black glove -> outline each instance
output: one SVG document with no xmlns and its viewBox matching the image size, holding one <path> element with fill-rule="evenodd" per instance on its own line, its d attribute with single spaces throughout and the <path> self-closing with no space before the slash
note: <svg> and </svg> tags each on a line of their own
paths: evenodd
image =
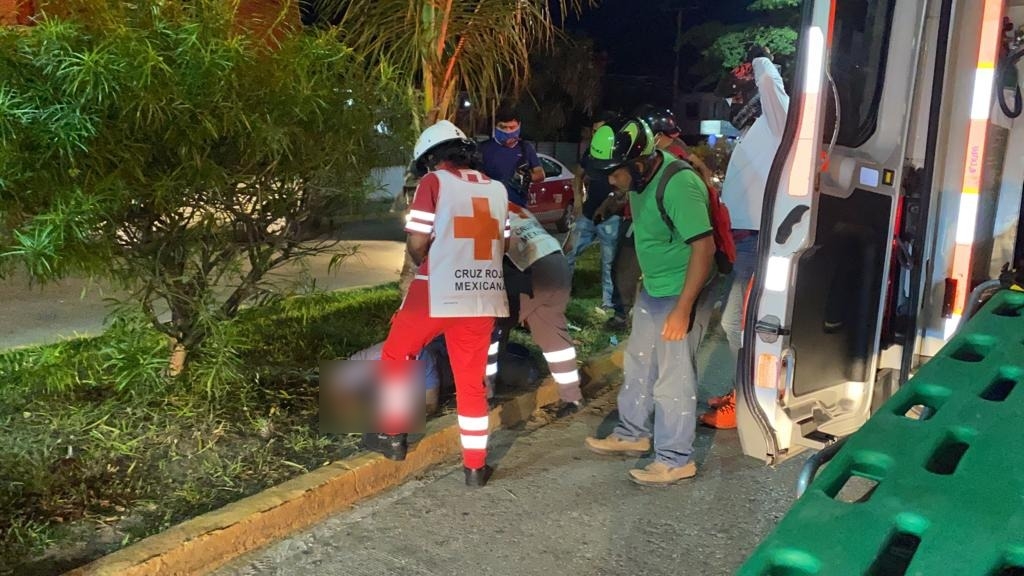
<svg viewBox="0 0 1024 576">
<path fill-rule="evenodd" d="M 748 50 L 745 62 L 752 62 L 755 58 L 762 57 L 768 58 L 771 61 L 773 57 L 770 51 L 764 46 L 757 44 L 753 44 Z"/>
</svg>

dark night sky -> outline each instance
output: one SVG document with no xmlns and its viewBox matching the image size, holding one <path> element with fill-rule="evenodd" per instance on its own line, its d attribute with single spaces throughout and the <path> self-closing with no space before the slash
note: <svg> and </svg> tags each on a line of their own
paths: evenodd
<svg viewBox="0 0 1024 576">
<path fill-rule="evenodd" d="M 597 8 L 588 9 L 579 19 L 571 18 L 566 24 L 568 31 L 584 33 L 594 39 L 598 50 L 606 50 L 610 59 L 608 72 L 613 74 L 670 76 L 674 63 L 675 13 L 659 11 L 659 0 L 602 0 Z M 688 13 L 684 21 L 684 28 L 711 20 L 720 20 L 734 22 L 753 18 L 752 14 L 745 9 L 749 2 L 745 0 L 720 0 L 716 2 L 705 2 L 710 5 L 707 9 Z M 684 48 L 683 73 L 689 67 L 684 59 L 701 57 L 698 51 L 688 51 Z"/>
</svg>

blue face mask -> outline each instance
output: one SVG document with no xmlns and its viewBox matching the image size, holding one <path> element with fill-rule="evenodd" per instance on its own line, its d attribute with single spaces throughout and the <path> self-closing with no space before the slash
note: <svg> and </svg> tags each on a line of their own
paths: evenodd
<svg viewBox="0 0 1024 576">
<path fill-rule="evenodd" d="M 513 131 L 508 132 L 495 128 L 493 133 L 493 137 L 497 143 L 503 146 L 513 146 L 519 141 L 521 132 L 521 127 Z"/>
</svg>

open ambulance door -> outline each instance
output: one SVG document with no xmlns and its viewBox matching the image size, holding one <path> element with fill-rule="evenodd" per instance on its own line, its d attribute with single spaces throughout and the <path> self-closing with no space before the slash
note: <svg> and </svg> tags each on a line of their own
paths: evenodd
<svg viewBox="0 0 1024 576">
<path fill-rule="evenodd" d="M 759 263 L 749 295 L 737 379 L 737 416 L 743 451 L 773 464 L 806 448 L 818 449 L 858 429 L 870 416 L 882 341 L 881 335 L 892 269 L 900 265 L 894 254 L 903 171 L 927 0 L 807 0 L 786 129 L 769 177 L 759 239 Z"/>
</svg>

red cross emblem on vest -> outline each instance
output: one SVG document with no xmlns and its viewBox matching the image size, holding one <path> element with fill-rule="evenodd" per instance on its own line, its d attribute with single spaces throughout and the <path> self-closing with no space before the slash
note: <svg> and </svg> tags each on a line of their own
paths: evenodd
<svg viewBox="0 0 1024 576">
<path fill-rule="evenodd" d="M 474 243 L 474 259 L 480 261 L 490 260 L 493 255 L 493 242 L 502 238 L 501 229 L 497 220 L 492 216 L 488 198 L 484 197 L 472 197 L 473 216 L 457 216 L 454 220 L 454 236 L 458 239 L 471 239 Z"/>
</svg>

